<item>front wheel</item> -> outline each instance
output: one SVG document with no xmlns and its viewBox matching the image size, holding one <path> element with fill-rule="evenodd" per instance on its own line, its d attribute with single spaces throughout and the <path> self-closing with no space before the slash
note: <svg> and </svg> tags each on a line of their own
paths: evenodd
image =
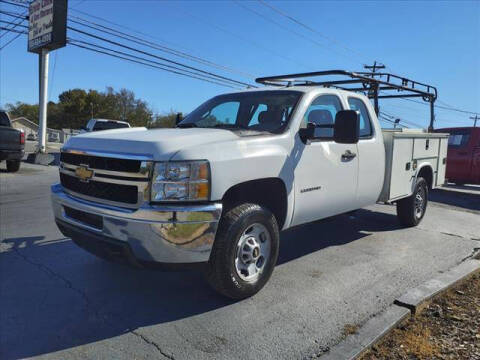
<svg viewBox="0 0 480 360">
<path fill-rule="evenodd" d="M 397 202 L 397 214 L 398 218 L 403 225 L 412 227 L 418 225 L 424 217 L 426 210 L 428 202 L 428 186 L 426 181 L 423 177 L 418 177 L 413 194 L 410 197 L 402 199 Z"/>
<path fill-rule="evenodd" d="M 275 217 L 269 210 L 256 204 L 246 203 L 233 208 L 223 215 L 219 226 L 206 273 L 207 281 L 218 292 L 233 299 L 241 299 L 249 297 L 260 291 L 269 279 L 277 262 L 279 246 L 279 231 Z"/>
</svg>

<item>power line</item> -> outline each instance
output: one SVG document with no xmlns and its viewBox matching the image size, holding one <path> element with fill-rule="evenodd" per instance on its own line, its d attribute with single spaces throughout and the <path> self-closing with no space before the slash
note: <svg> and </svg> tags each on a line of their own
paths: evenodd
<svg viewBox="0 0 480 360">
<path fill-rule="evenodd" d="M 18 3 L 5 0 L 1 0 L 1 2 L 16 6 L 21 7 L 26 9 L 30 8 L 28 6 L 24 5 L 22 5 L 23 3 L 22 4 Z"/>
<path fill-rule="evenodd" d="M 14 30 L 18 26 L 29 29 L 26 25 L 20 24 L 26 19 L 25 14 L 19 16 L 13 15 L 11 15 L 15 13 L 0 11 L 0 13 L 16 18 L 21 20 L 17 23 L 13 22 L 9 22 L 2 20 L 0 20 L 0 22 L 9 24 L 13 24 L 14 25 L 7 28 L 6 28 L 4 32 L 0 34 L 0 38 L 7 34 L 11 32 L 17 32 L 17 34 L 12 38 L 0 47 L 0 51 L 10 44 L 22 35 L 23 33 Z"/>
<path fill-rule="evenodd" d="M 207 21 L 187 11 L 183 11 L 183 13 L 193 18 L 198 22 L 209 26 L 226 33 L 243 41 L 249 43 L 254 46 L 265 51 L 290 62 L 292 62 L 304 68 L 308 68 L 310 67 L 294 59 L 279 53 L 266 47 L 259 43 L 251 39 L 243 37 L 229 30 L 224 28 L 213 22 Z"/>
<path fill-rule="evenodd" d="M 208 65 L 212 66 L 238 74 L 250 78 L 255 78 L 255 76 L 234 68 L 227 66 L 221 65 L 209 60 L 200 57 L 195 55 L 189 54 L 184 51 L 177 50 L 157 43 L 151 43 L 164 48 L 174 52 L 179 56 L 183 55 L 189 57 L 193 61 L 197 61 L 202 62 Z M 158 40 L 164 43 L 169 44 L 173 46 L 179 46 L 185 50 L 192 51 L 182 46 L 165 40 L 157 36 L 151 35 L 128 26 L 119 24 L 110 20 L 75 9 L 72 8 L 71 10 L 78 13 L 82 14 L 90 18 L 96 19 L 117 27 L 119 27 L 123 30 L 127 29 L 137 34 L 142 35 L 155 40 Z M 74 18 L 100 26 L 104 27 L 103 25 L 84 19 L 78 17 L 74 17 Z M 149 42 L 148 40 L 141 39 L 133 35 L 127 35 L 144 41 Z M 109 28 L 112 30 L 122 33 L 121 31 Z"/>
<path fill-rule="evenodd" d="M 198 77 L 209 79 L 217 84 L 228 84 L 230 87 L 239 89 L 237 84 L 232 84 L 228 82 L 220 80 L 212 76 L 206 75 L 201 74 L 174 66 L 158 62 L 145 58 L 144 58 L 131 54 L 117 50 L 112 49 L 96 44 L 74 39 L 69 39 L 71 43 L 79 43 L 81 44 L 95 47 L 105 51 L 107 51 L 124 56 L 127 56 L 134 59 L 147 62 L 152 63 L 156 65 L 162 66 L 162 69 L 169 71 L 168 69 L 179 71 L 183 73 L 183 74 L 187 74 L 194 75 Z"/>
<path fill-rule="evenodd" d="M 5 27 L 1 26 L 3 27 L 0 27 L 0 30 L 4 30 L 10 32 L 21 34 L 29 34 L 25 31 L 17 30 L 13 29 L 9 29 Z"/>
<path fill-rule="evenodd" d="M 243 82 L 239 81 L 223 76 L 191 66 L 160 56 L 153 54 L 149 53 L 145 51 L 128 46 L 109 39 L 86 32 L 82 30 L 77 29 L 67 25 L 67 28 L 78 33 L 92 37 L 98 40 L 104 41 L 117 46 L 149 56 L 159 59 L 166 62 L 170 63 L 192 70 L 208 75 L 213 76 L 219 79 L 224 80 L 241 85 L 252 87 L 256 87 L 256 86 Z"/>
<path fill-rule="evenodd" d="M 255 76 L 223 65 L 220 65 L 205 59 L 158 44 L 118 30 L 74 16 L 70 16 L 70 21 L 86 27 L 107 33 L 111 35 L 149 47 L 186 59 L 224 70 L 239 74 L 246 77 L 251 78 Z M 72 17 L 81 20 L 81 22 L 71 19 Z M 82 22 L 85 22 L 93 25 L 88 25 Z"/>
<path fill-rule="evenodd" d="M 321 43 L 312 38 L 291 29 L 278 22 L 251 8 L 245 5 L 245 3 L 238 0 L 233 0 L 235 4 L 265 20 L 266 21 L 271 23 L 283 29 L 284 30 L 304 39 L 318 46 L 323 49 L 327 49 L 327 45 Z M 347 56 L 347 55 L 336 51 L 332 49 L 328 49 L 341 56 Z"/>
<path fill-rule="evenodd" d="M 335 39 L 325 35 L 317 30 L 313 28 L 301 21 L 286 13 L 278 8 L 263 0 L 257 0 L 264 6 L 269 8 L 273 11 L 282 16 L 288 19 L 298 25 L 308 30 L 333 43 L 337 44 L 341 47 L 346 50 L 357 54 L 367 59 L 367 57 L 363 54 L 342 44 L 341 42 Z"/>
<path fill-rule="evenodd" d="M 150 67 L 159 69 L 180 75 L 189 77 L 218 85 L 227 87 L 231 88 L 235 88 L 235 87 L 221 83 L 213 81 L 191 75 L 184 74 L 184 73 L 154 65 L 135 60 L 129 58 L 116 55 L 107 52 L 82 45 L 73 42 L 69 42 L 71 45 L 88 50 L 121 59 L 131 62 L 144 65 Z"/>
<path fill-rule="evenodd" d="M 24 25 L 16 24 L 16 23 L 14 22 L 7 21 L 5 20 L 1 20 L 0 18 L 0 22 L 5 24 L 14 25 L 16 25 L 28 29 L 28 26 Z M 11 30 L 15 28 L 16 27 L 9 27 L 11 28 L 7 28 L 7 30 Z M 4 32 L 2 35 L 5 34 Z"/>
<path fill-rule="evenodd" d="M 167 64 L 157 63 L 159 65 L 175 70 L 185 72 L 196 76 L 196 78 L 201 77 L 209 78 L 212 80 L 216 80 L 215 84 L 219 84 L 224 83 L 237 85 L 243 85 L 251 87 L 257 87 L 250 84 L 220 75 L 191 66 L 159 56 L 116 42 L 106 38 L 102 37 L 68 26 L 69 29 L 80 33 L 112 44 L 126 49 L 144 54 L 178 66 L 175 66 Z M 99 31 L 99 29 L 74 20 L 72 21 L 78 23 L 81 25 L 89 27 Z M 133 40 L 123 36 L 120 37 L 131 41 Z M 114 33 L 106 32 L 112 35 L 120 36 Z M 112 49 L 104 48 L 104 50 L 113 51 Z M 131 57 L 133 55 L 124 53 L 123 54 Z M 152 61 L 147 59 L 141 58 L 144 61 Z M 18 17 L 18 15 L 10 15 L 11 16 Z M 127 36 L 131 36 L 131 35 L 123 33 Z M 118 30 L 110 29 L 115 32 Z M 80 20 L 85 21 L 85 20 L 80 18 Z M 96 25 L 103 26 L 98 24 Z"/>
<path fill-rule="evenodd" d="M 7 46 L 14 41 L 19 37 L 21 36 L 19 35 L 26 34 L 24 35 L 28 34 L 26 32 L 24 33 L 20 32 L 17 34 L 11 39 L 1 47 L 0 46 L 0 51 L 1 51 Z M 11 32 L 11 29 L 10 30 Z"/>
<path fill-rule="evenodd" d="M 384 116 L 385 116 L 391 119 L 398 119 L 403 122 L 412 126 L 420 128 L 424 128 L 425 127 L 421 125 L 414 122 L 408 121 L 397 116 L 387 113 L 386 112 L 382 110 L 380 113 Z"/>
<path fill-rule="evenodd" d="M 436 109 L 437 108 L 452 111 L 454 111 L 462 113 L 476 115 L 480 115 L 480 113 L 478 112 L 474 112 L 460 109 L 456 108 L 443 106 L 439 105 L 434 105 Z M 401 100 L 409 101 L 412 102 L 424 105 L 428 105 L 428 104 L 418 101 L 411 99 L 401 98 Z"/>
<path fill-rule="evenodd" d="M 11 28 L 13 29 L 22 24 L 25 19 L 26 19 L 26 16 L 27 12 L 23 12 L 25 13 L 21 16 L 24 16 L 25 17 L 24 19 L 20 19 L 16 24 L 15 22 Z M 5 32 L 2 34 L 0 34 L 0 38 L 1 38 L 7 33 Z"/>
</svg>

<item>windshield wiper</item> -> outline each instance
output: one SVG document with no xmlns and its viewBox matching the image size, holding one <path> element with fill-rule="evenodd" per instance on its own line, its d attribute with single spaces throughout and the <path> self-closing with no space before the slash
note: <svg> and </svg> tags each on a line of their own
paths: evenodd
<svg viewBox="0 0 480 360">
<path fill-rule="evenodd" d="M 195 123 L 191 122 L 189 123 L 181 123 L 176 126 L 178 128 L 189 128 L 198 127 Z"/>
</svg>

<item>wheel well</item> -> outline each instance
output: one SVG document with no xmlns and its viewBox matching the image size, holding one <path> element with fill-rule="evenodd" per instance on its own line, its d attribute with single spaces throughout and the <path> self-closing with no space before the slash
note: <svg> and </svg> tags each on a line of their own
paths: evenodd
<svg viewBox="0 0 480 360">
<path fill-rule="evenodd" d="M 230 188 L 223 196 L 222 201 L 224 211 L 225 211 L 241 203 L 251 202 L 268 208 L 274 215 L 280 229 L 282 229 L 285 221 L 287 210 L 287 196 L 286 187 L 283 181 L 278 178 L 265 178 L 251 181 L 238 184 Z"/>
<path fill-rule="evenodd" d="M 433 172 L 431 167 L 429 166 L 425 166 L 421 168 L 417 176 L 417 178 L 420 177 L 424 178 L 426 180 L 430 190 L 433 186 Z"/>
</svg>

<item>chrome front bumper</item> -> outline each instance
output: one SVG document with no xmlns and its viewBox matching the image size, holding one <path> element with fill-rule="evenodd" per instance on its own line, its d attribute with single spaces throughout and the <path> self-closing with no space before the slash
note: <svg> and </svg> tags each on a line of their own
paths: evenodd
<svg viewBox="0 0 480 360">
<path fill-rule="evenodd" d="M 65 192 L 60 184 L 56 184 L 51 187 L 52 206 L 56 220 L 70 225 L 81 231 L 82 237 L 87 237 L 91 234 L 128 244 L 137 260 L 149 262 L 170 263 L 175 264 L 196 263 L 208 261 L 215 237 L 223 206 L 219 203 L 214 203 L 203 205 L 189 205 L 185 206 L 173 205 L 157 206 L 145 204 L 138 209 L 128 209 L 109 206 L 73 197 Z M 65 206 L 85 213 L 99 216 L 103 219 L 101 228 L 90 225 L 78 218 L 74 219 L 66 215 Z"/>
</svg>

